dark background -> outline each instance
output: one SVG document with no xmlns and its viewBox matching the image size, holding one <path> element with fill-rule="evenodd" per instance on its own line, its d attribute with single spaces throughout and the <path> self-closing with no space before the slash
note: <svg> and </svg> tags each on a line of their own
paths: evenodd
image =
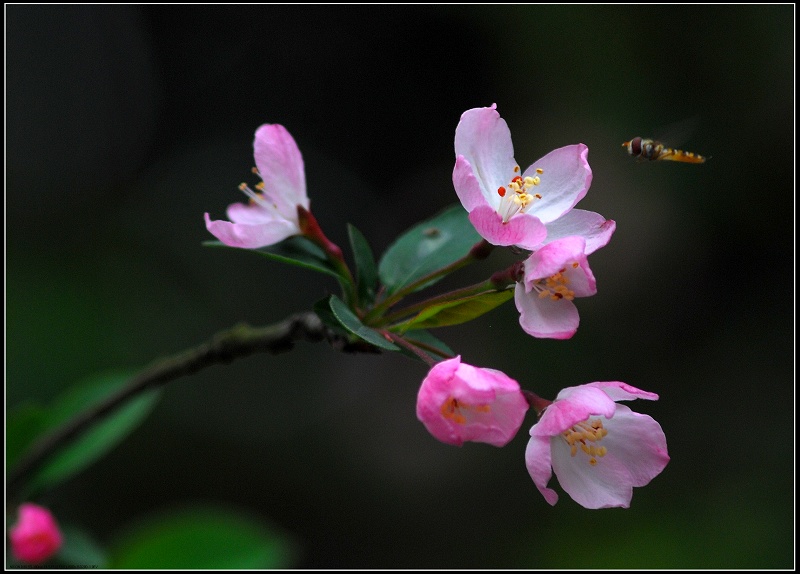
<svg viewBox="0 0 800 574">
<path fill-rule="evenodd" d="M 620 380 L 662 396 L 659 402 L 630 405 L 658 419 L 667 436 L 672 462 L 647 488 L 636 489 L 630 510 L 587 511 L 563 494 L 556 508 L 546 504 L 526 474 L 524 452 L 532 414 L 515 440 L 503 450 L 473 443 L 457 449 L 435 441 L 415 418 L 415 396 L 426 367 L 399 355 L 342 355 L 322 344 L 301 344 L 289 355 L 250 357 L 170 384 L 154 414 L 115 451 L 49 495 L 45 503 L 109 543 L 125 525 L 153 510 L 199 502 L 220 504 L 254 514 L 292 535 L 301 551 L 294 567 L 495 568 L 787 568 L 793 566 L 794 438 L 794 301 L 793 186 L 794 6 L 256 6 L 15 6 L 7 6 L 6 393 L 10 407 L 27 398 L 45 402 L 86 376 L 111 368 L 134 368 L 196 344 L 240 321 L 264 325 L 305 309 L 337 287 L 331 279 L 241 252 L 205 248 L 204 212 L 221 219 L 227 204 L 244 199 L 235 187 L 251 177 L 253 132 L 261 123 L 281 123 L 293 134 L 304 156 L 312 208 L 329 236 L 345 248 L 347 222 L 359 227 L 379 254 L 406 228 L 457 201 L 451 182 L 454 131 L 463 110 L 495 103 L 513 133 L 516 159 L 524 167 L 558 146 L 587 143 L 595 180 L 581 206 L 618 222 L 612 242 L 590 258 L 600 293 L 578 301 L 582 325 L 571 341 L 534 340 L 523 333 L 511 302 L 472 323 L 436 331 L 467 363 L 501 369 L 541 395 L 553 398 L 560 388 L 600 380 Z M 674 144 L 713 157 L 704 165 L 635 162 L 619 145 L 634 136 L 652 136 L 687 118 L 698 118 L 691 138 Z M 485 278 L 508 259 L 497 252 L 486 262 L 459 273 L 441 287 L 462 285 Z"/>
</svg>

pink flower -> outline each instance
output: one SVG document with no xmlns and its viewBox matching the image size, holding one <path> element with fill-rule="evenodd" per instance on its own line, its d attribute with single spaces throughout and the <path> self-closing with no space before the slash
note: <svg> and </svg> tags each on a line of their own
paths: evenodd
<svg viewBox="0 0 800 574">
<path fill-rule="evenodd" d="M 245 183 L 239 187 L 250 199 L 250 204 L 234 203 L 227 208 L 227 215 L 231 222 L 219 220 L 213 222 L 206 212 L 205 217 L 207 229 L 225 245 L 244 248 L 257 248 L 272 245 L 301 232 L 298 216 L 298 207 L 309 210 L 309 200 L 307 196 L 303 159 L 295 141 L 285 128 L 278 124 L 264 124 L 256 130 L 254 144 L 254 156 L 258 174 L 263 180 L 253 192 Z"/>
<path fill-rule="evenodd" d="M 62 536 L 52 515 L 46 508 L 30 503 L 24 503 L 19 508 L 19 520 L 9 531 L 12 553 L 17 560 L 30 564 L 39 564 L 44 562 L 56 553 L 62 545 Z"/>
<path fill-rule="evenodd" d="M 586 248 L 586 239 L 579 236 L 569 236 L 548 243 L 530 256 L 524 263 L 524 271 L 523 280 L 515 287 L 515 302 L 520 314 L 520 324 L 525 332 L 535 337 L 542 338 L 567 339 L 574 335 L 580 322 L 577 309 L 573 302 L 574 298 L 594 295 L 597 291 L 595 279 L 589 266 L 585 252 Z"/>
<path fill-rule="evenodd" d="M 659 396 L 620 382 L 595 382 L 561 390 L 555 401 L 545 408 L 540 419 L 530 430 L 531 437 L 526 452 L 526 466 L 537 488 L 552 506 L 558 501 L 558 494 L 546 486 L 554 470 L 562 488 L 578 503 L 586 508 L 629 507 L 632 496 L 632 488 L 646 485 L 664 469 L 669 460 L 665 436 L 659 424 L 649 416 L 636 413 L 614 401 L 638 399 L 657 400 Z"/>
<path fill-rule="evenodd" d="M 529 407 L 528 403 L 522 394 L 518 383 L 500 371 L 472 366 L 461 362 L 460 356 L 435 364 L 423 381 L 417 398 L 417 417 L 434 437 L 445 443 L 460 446 L 466 441 L 482 442 L 497 446 L 504 446 L 515 436 Z"/>
<path fill-rule="evenodd" d="M 572 145 L 554 150 L 520 173 L 520 168 L 514 159 L 513 146 L 508 126 L 496 110 L 496 105 L 486 108 L 477 108 L 465 111 L 456 129 L 455 142 L 456 163 L 453 173 L 453 181 L 456 192 L 478 233 L 490 243 L 497 245 L 515 245 L 527 249 L 536 249 L 550 233 L 550 224 L 566 215 L 586 193 L 591 183 L 592 173 L 587 161 L 588 149 L 584 144 Z M 599 215 L 589 212 L 574 215 L 567 226 L 571 234 L 587 236 L 589 227 L 596 226 Z"/>
</svg>

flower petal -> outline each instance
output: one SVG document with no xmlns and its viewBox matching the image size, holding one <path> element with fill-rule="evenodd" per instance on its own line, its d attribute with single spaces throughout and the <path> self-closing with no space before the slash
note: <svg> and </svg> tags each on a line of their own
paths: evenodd
<svg viewBox="0 0 800 574">
<path fill-rule="evenodd" d="M 423 381 L 418 392 L 416 411 L 417 417 L 434 437 L 443 442 L 460 447 L 463 443 L 463 439 L 452 424 L 442 416 L 441 409 L 442 404 L 448 399 L 449 393 L 448 385 L 453 378 L 460 364 L 460 355 L 452 359 L 442 361 L 433 366 Z"/>
<path fill-rule="evenodd" d="M 470 109 L 463 113 L 455 132 L 455 155 L 462 156 L 471 167 L 486 201 L 496 209 L 500 202 L 497 190 L 500 186 L 506 186 L 515 175 L 514 170 L 517 164 L 514 159 L 513 146 L 510 131 L 505 121 L 499 115 L 495 104 L 490 107 Z"/>
<path fill-rule="evenodd" d="M 297 218 L 296 211 L 297 204 L 309 210 L 309 201 L 307 195 L 303 159 L 295 141 L 285 128 L 278 124 L 264 124 L 256 130 L 254 142 L 254 156 L 256 165 L 264 184 L 264 197 L 275 204 L 279 212 L 284 218 L 292 220 Z"/>
<path fill-rule="evenodd" d="M 456 193 L 466 211 L 470 212 L 479 206 L 488 205 L 487 201 L 482 192 L 480 183 L 475 176 L 471 164 L 460 154 L 457 158 L 453 173 L 453 182 Z"/>
<path fill-rule="evenodd" d="M 538 218 L 529 214 L 518 214 L 512 217 L 509 221 L 504 223 L 502 218 L 491 206 L 483 205 L 475 208 L 469 215 L 470 221 L 481 236 L 493 245 L 506 246 L 515 245 L 528 249 L 540 243 L 546 235 L 546 229 Z"/>
<path fill-rule="evenodd" d="M 584 254 L 585 240 L 578 236 L 569 236 L 546 244 L 530 256 L 525 262 L 525 282 L 534 282 L 551 276 L 561 271 L 565 265 L 578 259 L 586 259 Z"/>
<path fill-rule="evenodd" d="M 528 212 L 538 216 L 545 224 L 554 221 L 570 210 L 587 192 L 592 180 L 592 172 L 587 160 L 588 148 L 583 144 L 562 147 L 552 151 L 526 169 L 522 177 L 537 176 L 536 169 L 540 167 L 543 171 L 540 177 L 541 183 L 536 188 L 536 192 L 542 196 L 541 200 L 537 201 Z"/>
<path fill-rule="evenodd" d="M 647 415 L 634 412 L 625 405 L 617 404 L 613 418 L 603 422 L 609 433 L 602 439 L 602 444 L 608 448 L 608 454 L 600 460 L 598 466 L 610 457 L 623 463 L 629 472 L 632 486 L 639 487 L 647 484 L 664 469 L 670 459 L 668 455 L 665 435 L 659 423 Z"/>
<path fill-rule="evenodd" d="M 579 504 L 589 509 L 616 507 L 628 508 L 632 497 L 631 477 L 623 462 L 608 454 L 600 459 L 595 466 L 590 465 L 587 457 L 580 451 L 575 457 L 571 456 L 570 448 L 561 437 L 551 438 L 553 469 L 562 488 Z"/>
<path fill-rule="evenodd" d="M 500 392 L 519 392 L 520 388 L 518 383 L 500 371 L 493 369 L 476 367 L 462 362 L 458 368 L 458 374 L 464 385 L 463 389 L 453 395 L 459 398 L 473 402 L 478 402 L 492 399 Z"/>
<path fill-rule="evenodd" d="M 644 391 L 622 382 L 613 381 L 611 382 L 594 382 L 584 385 L 601 389 L 614 401 L 639 399 L 652 400 L 658 400 L 659 396 L 655 393 Z"/>
<path fill-rule="evenodd" d="M 528 471 L 534 483 L 547 502 L 551 505 L 555 505 L 558 499 L 558 494 L 553 490 L 546 487 L 552 476 L 550 438 L 543 436 L 531 436 L 526 449 L 525 460 Z"/>
<path fill-rule="evenodd" d="M 566 278 L 566 284 L 575 297 L 588 297 L 597 293 L 597 282 L 584 252 L 586 241 L 580 236 L 572 235 L 548 243 L 525 260 L 524 275 L 525 291 L 528 292 L 543 279 L 559 274 Z"/>
<path fill-rule="evenodd" d="M 600 389 L 584 385 L 565 388 L 559 393 L 555 401 L 546 408 L 540 419 L 530 430 L 531 436 L 557 436 L 573 426 L 594 416 L 613 417 L 618 405 Z"/>
<path fill-rule="evenodd" d="M 584 253 L 585 241 L 583 237 L 577 236 L 569 236 L 546 244 L 530 256 L 524 263 L 524 279 L 526 292 L 530 292 L 533 285 L 538 283 L 542 280 L 561 273 L 566 279 L 566 284 L 576 297 L 584 297 L 593 295 L 597 293 L 596 281 Z"/>
<path fill-rule="evenodd" d="M 275 219 L 269 222 L 256 224 L 233 223 L 222 220 L 211 221 L 208 213 L 205 213 L 206 229 L 227 246 L 253 249 L 272 245 L 281 241 L 286 238 L 300 233 L 299 227 L 293 222 L 280 218 Z"/>
<path fill-rule="evenodd" d="M 564 237 L 577 235 L 582 237 L 586 240 L 585 253 L 587 256 L 607 244 L 615 230 L 617 224 L 612 220 L 607 220 L 599 214 L 593 212 L 577 209 L 572 209 L 556 220 L 546 224 L 547 236 L 543 243 L 546 244 Z"/>
<path fill-rule="evenodd" d="M 577 330 L 579 323 L 579 315 L 577 309 L 573 303 L 567 299 L 553 300 L 549 297 L 540 298 L 536 292 L 527 293 L 523 285 L 519 282 L 515 289 L 515 303 L 520 314 L 519 322 L 523 330 L 530 335 L 539 338 L 567 339 L 573 336 Z"/>
<path fill-rule="evenodd" d="M 249 204 L 235 203 L 229 205 L 226 212 L 229 220 L 234 223 L 253 225 L 264 224 L 269 224 L 277 220 L 286 219 L 276 211 L 277 210 L 268 206 L 257 204 Z"/>
</svg>

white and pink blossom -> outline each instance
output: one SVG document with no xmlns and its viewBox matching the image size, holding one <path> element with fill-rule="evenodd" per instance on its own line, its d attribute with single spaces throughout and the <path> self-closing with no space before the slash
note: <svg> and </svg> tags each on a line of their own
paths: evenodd
<svg viewBox="0 0 800 574">
<path fill-rule="evenodd" d="M 558 494 L 547 486 L 554 471 L 562 488 L 580 505 L 589 509 L 616 507 L 629 508 L 633 488 L 646 485 L 663 470 L 669 461 L 665 436 L 659 424 L 650 416 L 637 413 L 616 401 L 638 399 L 657 400 L 659 395 L 641 390 L 621 382 L 596 382 L 563 389 L 554 401 L 545 407 L 538 422 L 530 430 L 531 437 L 526 452 L 526 466 L 533 481 L 548 503 L 554 505 L 558 499 Z"/>
<path fill-rule="evenodd" d="M 219 220 L 211 221 L 209 213 L 205 213 L 206 228 L 225 245 L 243 248 L 258 248 L 275 244 L 291 236 L 301 234 L 298 208 L 308 211 L 309 201 L 307 194 L 303 159 L 295 141 L 285 128 L 278 124 L 264 124 L 256 130 L 254 142 L 254 157 L 258 174 L 262 180 L 254 191 L 244 183 L 238 188 L 250 198 L 249 204 L 235 203 L 226 208 L 229 221 Z"/>
<path fill-rule="evenodd" d="M 577 297 L 593 296 L 597 291 L 595 278 L 589 266 L 586 254 L 586 239 L 580 236 L 568 236 L 548 243 L 532 254 L 524 263 L 522 280 L 515 286 L 515 303 L 520 314 L 520 324 L 524 331 L 530 335 L 539 338 L 567 339 L 573 336 L 577 330 L 579 322 L 579 315 L 573 300 Z"/>
<path fill-rule="evenodd" d="M 588 149 L 584 144 L 570 145 L 552 151 L 523 171 L 516 162 L 509 128 L 496 110 L 496 104 L 490 107 L 470 109 L 462 114 L 455 136 L 456 163 L 453 173 L 453 181 L 456 192 L 478 233 L 491 244 L 505 246 L 515 245 L 527 249 L 537 249 L 551 235 L 557 239 L 566 231 L 570 235 L 582 235 L 588 238 L 600 233 L 598 221 L 603 220 L 599 215 L 589 212 L 576 213 L 561 230 L 550 226 L 571 211 L 586 194 L 592 179 L 592 172 L 587 160 Z"/>
</svg>

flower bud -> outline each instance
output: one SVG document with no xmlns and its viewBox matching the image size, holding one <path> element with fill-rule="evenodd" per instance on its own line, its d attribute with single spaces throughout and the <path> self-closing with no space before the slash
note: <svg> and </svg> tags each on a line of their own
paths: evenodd
<svg viewBox="0 0 800 574">
<path fill-rule="evenodd" d="M 57 524 L 49 510 L 40 506 L 30 503 L 24 503 L 19 508 L 19 518 L 17 523 L 9 529 L 12 554 L 19 561 L 34 565 L 43 563 L 55 554 L 60 548 L 62 544 L 62 536 Z"/>
</svg>

